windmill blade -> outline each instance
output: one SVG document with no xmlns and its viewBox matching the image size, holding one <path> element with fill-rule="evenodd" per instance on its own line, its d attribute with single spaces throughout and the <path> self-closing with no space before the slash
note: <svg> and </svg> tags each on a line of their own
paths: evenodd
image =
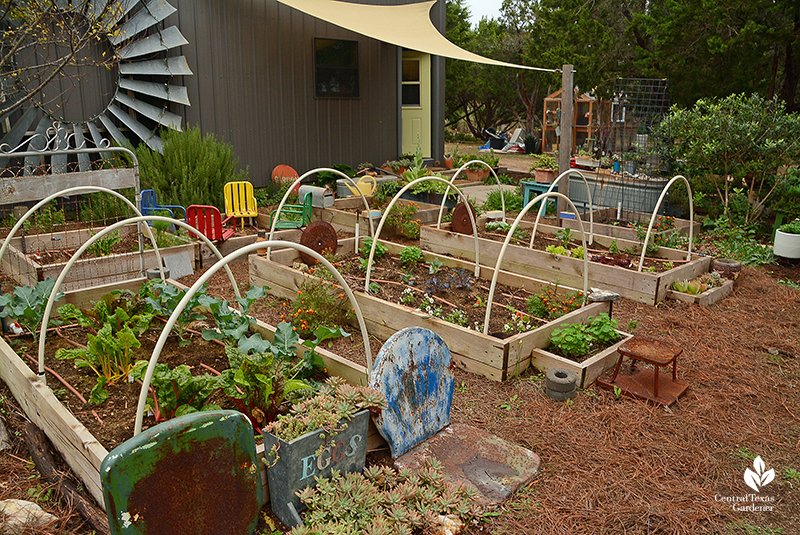
<svg viewBox="0 0 800 535">
<path fill-rule="evenodd" d="M 123 63 L 119 65 L 119 69 L 120 75 L 159 75 L 172 76 L 191 75 L 193 74 L 189 68 L 185 56 L 178 56 L 164 59 L 159 59 L 133 63 Z"/>
<path fill-rule="evenodd" d="M 47 131 L 50 125 L 50 118 L 46 115 L 40 119 L 33 136 L 28 143 L 28 151 L 43 151 L 47 145 Z M 34 170 L 42 163 L 43 156 L 29 156 L 25 158 L 23 176 L 29 176 L 34 174 Z"/>
<path fill-rule="evenodd" d="M 50 171 L 52 175 L 63 174 L 68 172 L 67 164 L 68 158 L 66 154 L 55 154 L 51 156 L 51 166 Z M 67 150 L 69 147 L 67 139 L 67 129 L 60 127 L 56 129 L 55 142 L 52 148 L 57 151 Z"/>
<path fill-rule="evenodd" d="M 110 29 L 112 27 L 137 4 L 140 0 L 119 0 L 118 5 L 110 7 L 103 18 L 103 23 L 107 25 Z M 94 0 L 95 5 L 99 3 L 101 7 L 100 10 L 102 13 L 102 7 L 106 2 L 103 0 Z"/>
<path fill-rule="evenodd" d="M 100 148 L 103 142 L 103 138 L 94 122 L 87 122 L 87 125 L 91 134 L 94 143 L 96 147 Z M 110 160 L 112 157 L 110 152 L 101 152 L 101 157 L 105 160 Z"/>
<path fill-rule="evenodd" d="M 169 85 L 130 79 L 122 77 L 119 81 L 119 88 L 132 91 L 142 94 L 185 105 L 190 105 L 187 88 L 180 86 Z"/>
<path fill-rule="evenodd" d="M 163 152 L 163 144 L 162 140 L 144 125 L 126 113 L 118 107 L 112 104 L 108 109 L 112 113 L 124 124 L 142 140 L 153 150 L 159 152 Z"/>
<path fill-rule="evenodd" d="M 83 132 L 83 127 L 79 124 L 74 124 L 73 127 L 76 143 L 76 148 L 86 148 L 86 143 Z M 91 167 L 91 164 L 89 155 L 85 153 L 80 153 L 77 155 L 78 161 L 78 165 L 79 171 L 84 172 L 89 171 Z"/>
<path fill-rule="evenodd" d="M 123 41 L 159 23 L 177 10 L 165 0 L 151 0 L 144 8 L 140 10 L 128 21 L 121 26 L 110 38 L 112 44 L 117 45 Z"/>
<path fill-rule="evenodd" d="M 172 26 L 157 33 L 136 41 L 130 43 L 123 47 L 118 51 L 120 58 L 124 60 L 165 51 L 188 44 L 188 40 L 184 37 L 176 26 Z"/>
<path fill-rule="evenodd" d="M 139 113 L 163 125 L 177 130 L 181 130 L 182 117 L 142 101 L 137 100 L 125 93 L 118 92 L 115 97 L 117 101 L 125 105 Z"/>
<path fill-rule="evenodd" d="M 118 145 L 123 146 L 127 146 L 132 145 L 130 142 L 114 124 L 105 114 L 101 114 L 99 118 L 106 129 L 111 135 Z M 110 108 L 114 108 L 113 104 Z"/>
<path fill-rule="evenodd" d="M 0 141 L 0 146 L 6 145 L 8 150 L 14 149 L 22 140 L 25 134 L 39 115 L 39 110 L 32 106 L 25 111 L 20 119 L 15 123 L 11 129 Z M 0 161 L 0 167 L 4 168 L 8 165 L 9 159 L 3 157 Z"/>
</svg>

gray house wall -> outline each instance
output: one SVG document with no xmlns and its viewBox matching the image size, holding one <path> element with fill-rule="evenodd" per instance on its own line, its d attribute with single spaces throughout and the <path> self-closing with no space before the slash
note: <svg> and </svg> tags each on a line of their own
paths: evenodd
<svg viewBox="0 0 800 535">
<path fill-rule="evenodd" d="M 368 161 L 376 165 L 398 156 L 400 142 L 399 63 L 400 54 L 397 47 L 368 38 L 306 15 L 273 0 L 170 0 L 178 11 L 166 20 L 166 27 L 175 23 L 189 42 L 181 50 L 194 74 L 183 78 L 192 105 L 188 107 L 175 107 L 175 112 L 183 115 L 185 126 L 200 126 L 202 133 L 213 133 L 220 139 L 232 144 L 242 168 L 248 167 L 251 181 L 257 186 L 264 185 L 276 164 L 289 164 L 301 173 L 313 168 L 341 163 L 353 166 Z M 358 40 L 360 97 L 355 99 L 316 99 L 314 93 L 314 37 Z M 441 109 L 434 112 L 432 124 L 443 125 L 443 60 L 434 61 L 434 70 L 442 79 L 434 82 L 433 94 Z M 440 27 L 444 27 L 444 0 L 434 7 Z M 444 146 L 441 133 L 433 139 L 434 147 Z M 373 0 L 369 4 L 392 4 L 401 2 Z"/>
</svg>

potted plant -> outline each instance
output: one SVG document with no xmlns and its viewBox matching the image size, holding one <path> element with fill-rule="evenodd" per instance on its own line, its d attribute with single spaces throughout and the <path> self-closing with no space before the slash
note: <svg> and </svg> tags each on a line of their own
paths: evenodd
<svg viewBox="0 0 800 535">
<path fill-rule="evenodd" d="M 524 146 L 526 154 L 534 154 L 536 151 L 538 141 L 537 137 L 529 133 L 524 138 Z"/>
<path fill-rule="evenodd" d="M 558 163 L 554 155 L 544 154 L 537 155 L 534 163 L 528 171 L 534 174 L 534 179 L 536 182 L 547 183 L 552 183 L 555 179 L 558 168 Z"/>
<path fill-rule="evenodd" d="M 292 528 L 301 524 L 297 512 L 304 508 L 296 492 L 316 484 L 316 479 L 330 477 L 333 470 L 340 472 L 363 472 L 366 459 L 368 428 L 370 412 L 376 412 L 386 407 L 386 400 L 382 393 L 366 387 L 347 385 L 342 378 L 330 377 L 314 396 L 292 406 L 288 414 L 279 416 L 277 420 L 264 428 L 265 457 L 272 510 L 278 518 Z"/>
<path fill-rule="evenodd" d="M 785 224 L 777 229 L 774 241 L 774 254 L 781 257 L 795 259 L 800 258 L 800 218 L 796 218 L 795 220 Z"/>
<path fill-rule="evenodd" d="M 467 167 L 466 172 L 468 180 L 473 181 L 482 181 L 490 175 L 490 168 L 497 168 L 499 161 L 499 157 L 495 156 L 493 150 L 489 153 L 482 153 L 477 155 L 474 159 L 476 159 L 486 163 L 488 166 L 482 164 L 476 163 L 471 164 Z"/>
</svg>

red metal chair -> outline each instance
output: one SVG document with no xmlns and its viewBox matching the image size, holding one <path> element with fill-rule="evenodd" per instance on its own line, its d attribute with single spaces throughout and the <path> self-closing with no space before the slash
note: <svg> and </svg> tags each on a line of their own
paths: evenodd
<svg viewBox="0 0 800 535">
<path fill-rule="evenodd" d="M 220 211 L 216 207 L 207 205 L 192 205 L 187 208 L 187 216 L 188 224 L 213 241 L 223 241 L 229 238 L 235 234 L 236 229 L 234 216 L 227 217 L 223 222 Z M 226 223 L 232 220 L 233 224 L 233 228 L 222 228 Z"/>
</svg>

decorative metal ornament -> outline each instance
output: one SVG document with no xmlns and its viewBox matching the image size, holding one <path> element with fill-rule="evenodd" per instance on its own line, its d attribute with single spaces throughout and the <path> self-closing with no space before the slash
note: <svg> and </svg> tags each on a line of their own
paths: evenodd
<svg viewBox="0 0 800 535">
<path fill-rule="evenodd" d="M 303 232 L 300 239 L 300 244 L 306 246 L 322 255 L 329 254 L 333 254 L 337 251 L 338 241 L 336 231 L 332 225 L 326 221 L 318 220 L 309 224 Z M 317 261 L 309 255 L 301 252 L 300 255 L 303 262 L 309 266 L 315 265 Z"/>
<path fill-rule="evenodd" d="M 474 234 L 474 229 L 473 224 L 469 214 L 471 210 L 473 218 L 477 219 L 475 208 L 469 202 L 462 202 L 457 205 L 453 211 L 451 226 L 453 232 L 464 234 Z"/>
</svg>

